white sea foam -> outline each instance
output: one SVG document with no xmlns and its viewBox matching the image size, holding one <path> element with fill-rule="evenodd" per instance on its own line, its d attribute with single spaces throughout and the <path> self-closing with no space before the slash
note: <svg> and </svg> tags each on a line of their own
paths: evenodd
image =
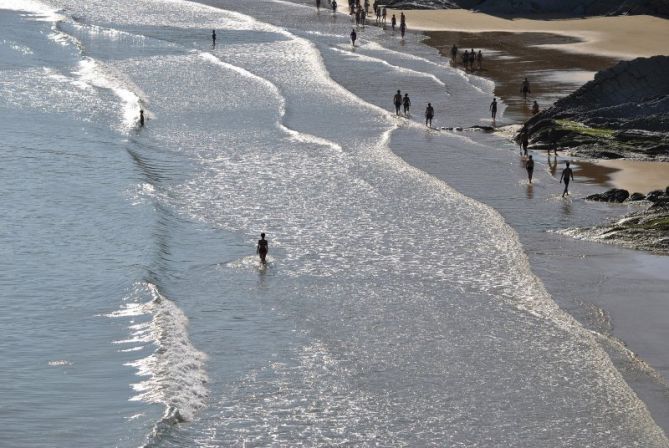
<svg viewBox="0 0 669 448">
<path fill-rule="evenodd" d="M 153 343 L 156 348 L 151 355 L 126 364 L 137 369 L 137 374 L 145 379 L 132 385 L 136 393 L 131 400 L 163 404 L 166 409 L 166 415 L 177 416 L 181 420 L 191 420 L 199 408 L 203 408 L 208 392 L 206 384 L 208 380 L 205 369 L 206 355 L 195 348 L 191 343 L 188 336 L 188 320 L 181 309 L 173 302 L 161 294 L 155 285 L 148 283 L 136 285 L 134 296 L 142 296 L 148 293 L 149 301 L 142 303 L 129 303 L 119 310 L 108 314 L 109 317 L 118 318 L 143 315 L 148 316 L 150 321 L 129 325 L 132 338 L 114 342 L 120 344 Z M 121 350 L 125 352 L 141 351 L 144 346 L 136 346 Z"/>
<path fill-rule="evenodd" d="M 122 123 L 127 130 L 135 125 L 139 116 L 139 112 L 144 101 L 140 98 L 140 93 L 135 93 L 140 89 L 136 88 L 132 89 L 128 86 L 129 81 L 121 78 L 119 74 L 111 71 L 108 67 L 104 67 L 101 63 L 91 58 L 86 58 L 80 62 L 78 70 L 74 72 L 79 78 L 80 82 L 99 88 L 111 90 L 123 103 L 122 112 L 123 110 Z"/>
</svg>

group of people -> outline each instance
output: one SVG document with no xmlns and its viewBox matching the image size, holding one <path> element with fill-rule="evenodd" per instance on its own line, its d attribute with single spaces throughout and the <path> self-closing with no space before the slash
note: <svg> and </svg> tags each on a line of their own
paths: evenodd
<svg viewBox="0 0 669 448">
<path fill-rule="evenodd" d="M 397 89 L 397 91 L 393 98 L 393 103 L 395 107 L 395 111 L 397 116 L 401 115 L 400 111 L 403 106 L 403 112 L 406 117 L 408 117 L 410 111 L 411 101 L 407 92 L 402 97 L 401 91 Z M 425 111 L 425 122 L 426 126 L 431 127 L 435 112 L 433 106 L 429 102 Z"/>
<path fill-rule="evenodd" d="M 402 11 L 400 14 L 400 23 L 399 27 L 402 39 L 404 38 L 406 31 L 406 17 L 405 15 Z M 391 24 L 392 30 L 394 33 L 397 25 L 397 20 L 395 14 L 393 14 L 391 18 Z"/>
<path fill-rule="evenodd" d="M 470 50 L 465 50 L 462 56 L 462 63 L 465 70 L 482 70 L 483 56 L 481 49 L 476 52 L 473 48 Z M 451 58 L 451 62 L 453 66 L 457 66 L 458 60 L 459 49 L 455 43 L 451 48 L 450 52 Z"/>
</svg>

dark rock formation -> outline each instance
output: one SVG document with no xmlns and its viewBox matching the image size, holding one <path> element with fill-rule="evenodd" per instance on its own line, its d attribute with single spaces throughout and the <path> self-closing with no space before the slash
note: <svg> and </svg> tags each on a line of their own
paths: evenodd
<svg viewBox="0 0 669 448">
<path fill-rule="evenodd" d="M 584 229 L 570 229 L 563 232 L 565 233 L 580 238 L 613 243 L 636 249 L 646 250 L 665 255 L 669 255 L 669 188 L 665 190 L 657 190 L 648 194 L 653 203 L 647 210 L 632 213 L 610 224 Z M 630 199 L 636 195 L 644 196 L 636 192 Z"/>
<path fill-rule="evenodd" d="M 529 132 L 531 143 L 539 148 L 556 144 L 562 148 L 568 148 L 581 155 L 599 158 L 637 157 L 651 159 L 669 157 L 669 69 L 669 56 L 657 56 L 650 58 L 639 58 L 632 61 L 624 61 L 611 68 L 597 73 L 594 80 L 589 82 L 572 94 L 557 101 L 553 106 L 530 119 L 521 130 Z"/>
<path fill-rule="evenodd" d="M 629 198 L 629 202 L 638 201 L 644 200 L 646 196 L 645 195 L 641 193 L 636 192 L 632 194 L 631 194 Z"/>
<path fill-rule="evenodd" d="M 611 189 L 604 193 L 598 194 L 594 194 L 587 197 L 586 196 L 586 200 L 598 201 L 603 202 L 612 202 L 621 203 L 625 201 L 630 195 L 628 191 L 623 189 Z"/>
</svg>

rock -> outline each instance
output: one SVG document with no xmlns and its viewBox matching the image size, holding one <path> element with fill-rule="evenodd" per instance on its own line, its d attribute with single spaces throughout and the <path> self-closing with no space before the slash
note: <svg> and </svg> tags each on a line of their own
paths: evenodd
<svg viewBox="0 0 669 448">
<path fill-rule="evenodd" d="M 630 196 L 628 191 L 623 189 L 611 189 L 604 193 L 598 194 L 594 194 L 587 197 L 586 196 L 586 200 L 598 201 L 603 202 L 611 202 L 622 203 Z"/>
<path fill-rule="evenodd" d="M 570 95 L 557 101 L 552 107 L 539 113 L 526 122 L 520 132 L 528 132 L 533 145 L 546 145 L 555 144 L 563 148 L 570 148 L 573 153 L 600 158 L 641 157 L 651 159 L 669 156 L 669 75 L 669 56 L 658 56 L 650 58 L 640 58 L 630 61 L 624 61 L 608 69 L 598 72 L 595 78 Z"/>
<path fill-rule="evenodd" d="M 650 192 L 649 192 L 647 196 L 646 195 L 646 200 L 653 202 L 658 202 L 662 197 L 666 197 L 665 191 L 661 190 L 655 190 Z"/>
<path fill-rule="evenodd" d="M 668 197 L 669 195 L 669 186 L 667 186 L 665 190 L 665 193 Z"/>
<path fill-rule="evenodd" d="M 629 201 L 640 201 L 645 199 L 645 195 L 641 193 L 636 192 L 632 194 L 631 194 L 629 198 Z"/>
</svg>

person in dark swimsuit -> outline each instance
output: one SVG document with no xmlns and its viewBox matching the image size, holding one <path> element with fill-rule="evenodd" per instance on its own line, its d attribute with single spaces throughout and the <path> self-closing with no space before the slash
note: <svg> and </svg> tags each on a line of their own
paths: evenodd
<svg viewBox="0 0 669 448">
<path fill-rule="evenodd" d="M 425 113 L 426 122 L 426 126 L 432 127 L 432 120 L 434 116 L 434 110 L 431 104 L 432 103 L 428 103 Z"/>
<path fill-rule="evenodd" d="M 212 47 L 215 47 L 216 45 L 216 33 L 215 29 L 213 30 L 212 31 Z"/>
<path fill-rule="evenodd" d="M 143 110 L 140 110 L 140 114 L 139 121 L 140 126 L 143 127 L 145 123 L 144 112 Z"/>
<path fill-rule="evenodd" d="M 402 23 L 401 22 L 400 27 L 401 38 L 404 39 L 405 34 L 406 30 L 406 23 Z"/>
<path fill-rule="evenodd" d="M 265 238 L 265 233 L 261 233 L 261 238 L 258 242 L 257 247 L 257 253 L 259 256 L 262 264 L 266 264 L 266 258 L 268 251 L 268 242 Z"/>
<path fill-rule="evenodd" d="M 528 132 L 526 131 L 522 133 L 521 142 L 523 151 L 523 155 L 527 156 L 528 154 L 528 149 L 529 141 Z"/>
<path fill-rule="evenodd" d="M 529 183 L 531 184 L 532 183 L 532 179 L 534 167 L 534 163 L 532 155 L 530 155 L 529 158 L 526 163 L 526 168 L 528 175 Z"/>
<path fill-rule="evenodd" d="M 560 182 L 561 184 L 564 179 L 565 186 L 564 193 L 563 191 L 562 197 L 569 194 L 568 189 L 570 180 L 573 180 L 574 178 L 572 169 L 570 168 L 570 164 L 567 160 L 566 165 L 566 166 L 561 175 Z"/>
<path fill-rule="evenodd" d="M 493 98 L 493 100 L 491 104 L 490 105 L 489 109 L 491 113 L 493 124 L 494 126 L 496 119 L 497 107 L 497 103 L 496 98 Z"/>
<path fill-rule="evenodd" d="M 397 93 L 394 95 L 393 100 L 394 105 L 396 110 L 396 115 L 400 116 L 400 108 L 402 104 L 402 98 L 400 90 L 397 90 Z"/>
<path fill-rule="evenodd" d="M 405 116 L 407 116 L 410 114 L 409 113 L 411 102 L 407 92 L 405 95 L 403 99 L 403 107 Z"/>
<path fill-rule="evenodd" d="M 355 46 L 355 42 L 357 38 L 357 34 L 355 30 L 356 29 L 352 29 L 351 34 L 350 32 L 350 36 L 352 43 L 352 45 Z"/>
</svg>

